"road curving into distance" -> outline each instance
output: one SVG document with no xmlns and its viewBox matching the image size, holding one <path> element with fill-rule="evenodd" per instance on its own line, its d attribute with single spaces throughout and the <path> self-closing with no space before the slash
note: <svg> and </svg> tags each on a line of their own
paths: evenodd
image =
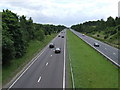
<svg viewBox="0 0 120 90">
<path fill-rule="evenodd" d="M 89 45 L 95 49 L 107 58 L 113 63 L 119 67 L 120 67 L 120 62 L 118 57 L 119 55 L 120 50 L 111 46 L 107 44 L 97 40 L 88 36 L 84 35 L 83 34 L 76 31 L 72 29 L 70 29 L 71 31 L 84 41 L 89 44 Z M 95 42 L 99 44 L 100 46 L 99 47 L 95 47 L 94 44 Z M 86 52 L 87 54 L 87 51 Z"/>
<path fill-rule="evenodd" d="M 49 43 L 54 43 L 55 45 L 55 47 L 61 48 L 61 53 L 56 54 L 55 51 L 54 53 L 55 48 L 49 48 L 49 44 L 39 53 L 35 59 L 33 59 L 31 63 L 22 71 L 18 77 L 11 82 L 11 84 L 9 84 L 7 88 L 9 89 L 16 88 L 61 88 L 65 89 L 66 85 L 65 79 L 66 80 L 65 72 L 66 68 L 65 69 L 66 51 L 66 30 L 65 28 L 62 32 L 64 33 L 60 33 L 60 36 L 64 36 L 64 38 L 62 38 L 57 36 Z"/>
</svg>

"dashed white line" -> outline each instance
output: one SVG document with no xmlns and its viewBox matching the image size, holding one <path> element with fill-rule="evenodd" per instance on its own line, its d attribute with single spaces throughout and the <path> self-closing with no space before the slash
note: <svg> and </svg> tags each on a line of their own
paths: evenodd
<svg viewBox="0 0 120 90">
<path fill-rule="evenodd" d="M 115 55 L 116 55 L 116 53 L 112 53 Z"/>
<path fill-rule="evenodd" d="M 52 56 L 52 55 L 51 54 L 51 56 Z"/>
<path fill-rule="evenodd" d="M 105 47 L 105 49 L 106 49 L 106 48 Z"/>
<path fill-rule="evenodd" d="M 47 49 L 47 45 L 46 47 L 40 54 L 36 55 L 35 59 L 34 57 L 32 63 L 25 69 L 15 81 L 9 86 L 7 90 L 8 90 L 14 86 L 15 84 L 23 75 L 34 63 L 38 58 L 38 57 L 42 55 L 42 53 Z M 51 41 L 53 41 L 58 37 L 56 37 Z"/>
<path fill-rule="evenodd" d="M 46 64 L 47 67 L 48 63 L 48 61 Z"/>
<path fill-rule="evenodd" d="M 39 83 L 41 79 L 41 75 L 38 80 Z"/>
<path fill-rule="evenodd" d="M 14 85 L 23 75 L 34 63 L 38 58 L 38 57 L 42 55 L 42 53 L 48 48 L 46 48 L 40 53 L 41 54 L 37 56 L 34 60 L 24 71 L 12 84 L 8 89 L 8 90 L 14 86 Z"/>
</svg>

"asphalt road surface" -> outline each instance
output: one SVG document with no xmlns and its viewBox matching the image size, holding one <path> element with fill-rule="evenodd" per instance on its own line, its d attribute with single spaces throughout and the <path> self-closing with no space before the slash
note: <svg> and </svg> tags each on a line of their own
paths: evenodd
<svg viewBox="0 0 120 90">
<path fill-rule="evenodd" d="M 99 52 L 102 54 L 111 61 L 111 62 L 120 67 L 120 63 L 119 58 L 118 59 L 119 53 L 117 52 L 120 52 L 120 50 L 109 45 L 97 40 L 85 35 L 83 35 L 80 33 L 72 29 L 69 29 L 80 38 L 83 40 L 87 43 L 94 48 Z M 94 42 L 98 43 L 100 46 L 99 47 L 95 47 L 94 44 Z M 86 50 L 86 52 L 87 52 L 87 51 Z"/>
<path fill-rule="evenodd" d="M 61 53 L 59 54 L 55 54 L 54 50 L 56 49 L 54 48 L 50 49 L 48 44 L 39 54 L 30 64 L 17 78 L 13 81 L 9 87 L 9 89 L 14 88 L 62 88 L 64 89 L 66 85 L 65 84 L 65 69 L 66 47 L 66 35 L 65 28 L 62 32 L 64 33 L 60 33 L 61 37 L 63 34 L 64 38 L 63 38 L 56 36 L 51 42 L 55 44 L 55 47 L 61 48 Z"/>
</svg>

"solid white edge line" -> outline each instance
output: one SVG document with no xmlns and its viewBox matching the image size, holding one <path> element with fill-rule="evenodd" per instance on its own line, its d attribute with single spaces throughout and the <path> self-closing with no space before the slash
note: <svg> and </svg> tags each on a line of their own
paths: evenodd
<svg viewBox="0 0 120 90">
<path fill-rule="evenodd" d="M 66 37 L 64 40 L 64 62 L 63 75 L 63 90 L 65 90 L 65 59 L 66 57 L 65 56 L 66 52 L 65 54 L 66 50 L 65 52 L 66 46 Z"/>
<path fill-rule="evenodd" d="M 38 58 L 38 57 L 42 55 L 42 53 L 47 49 L 47 45 L 40 54 L 36 55 L 33 59 L 35 61 L 32 61 L 30 65 L 23 71 L 13 83 L 9 86 L 7 90 L 8 90 L 14 86 L 14 85 L 23 75 L 34 63 Z M 52 40 L 53 42 L 57 37 L 57 36 Z"/>
<path fill-rule="evenodd" d="M 42 53 L 47 49 L 44 49 L 40 55 L 35 58 L 35 59 L 24 71 L 12 84 L 9 88 L 8 90 L 14 86 L 14 85 L 22 76 L 31 66 L 31 65 L 35 64 L 34 63 L 38 58 L 38 57 L 42 55 Z"/>
<path fill-rule="evenodd" d="M 41 75 L 38 80 L 39 83 L 41 79 Z"/>
<path fill-rule="evenodd" d="M 83 39 L 73 32 L 75 35 L 76 35 L 88 44 L 100 53 L 107 58 L 112 62 L 119 67 L 120 67 L 120 65 L 113 60 L 103 53 L 94 47 L 89 43 Z"/>
</svg>

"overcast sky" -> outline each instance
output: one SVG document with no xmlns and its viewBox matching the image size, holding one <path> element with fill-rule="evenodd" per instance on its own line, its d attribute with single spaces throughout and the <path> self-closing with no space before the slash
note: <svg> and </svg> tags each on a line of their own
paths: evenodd
<svg viewBox="0 0 120 90">
<path fill-rule="evenodd" d="M 90 21 L 94 20 L 103 19 L 105 20 L 110 16 L 114 17 L 118 16 L 118 4 L 119 0 L 0 0 L 0 11 L 2 11 L 4 9 L 8 9 L 15 13 L 17 13 L 19 15 L 24 15 L 28 17 L 32 17 L 33 21 L 37 23 L 48 24 L 53 24 L 57 25 L 59 24 L 69 26 L 81 23 L 86 21 Z"/>
</svg>

